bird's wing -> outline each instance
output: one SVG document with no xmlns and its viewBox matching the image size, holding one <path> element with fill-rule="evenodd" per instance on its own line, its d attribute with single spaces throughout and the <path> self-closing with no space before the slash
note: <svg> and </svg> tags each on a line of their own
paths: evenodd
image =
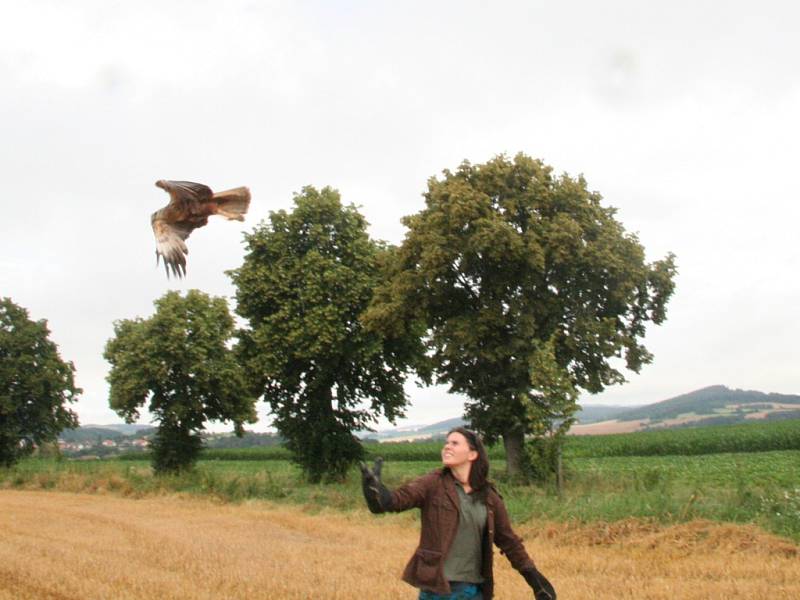
<svg viewBox="0 0 800 600">
<path fill-rule="evenodd" d="M 199 204 L 210 201 L 213 197 L 213 192 L 208 186 L 198 183 L 186 181 L 182 181 L 160 180 L 157 184 L 169 193 L 171 200 L 170 204 L 174 204 L 185 210 L 188 209 L 193 215 L 195 211 L 194 208 L 199 206 Z"/>
<path fill-rule="evenodd" d="M 156 240 L 156 255 L 158 264 L 160 255 L 163 259 L 168 278 L 171 268 L 172 273 L 179 278 L 186 274 L 186 257 L 188 250 L 185 241 L 191 233 L 194 227 L 184 222 L 178 222 L 170 223 L 159 216 L 158 212 L 151 217 L 151 223 Z"/>
</svg>

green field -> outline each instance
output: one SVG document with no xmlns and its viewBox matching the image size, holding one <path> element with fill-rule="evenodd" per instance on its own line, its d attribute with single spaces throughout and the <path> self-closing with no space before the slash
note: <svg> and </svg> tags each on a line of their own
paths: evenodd
<svg viewBox="0 0 800 600">
<path fill-rule="evenodd" d="M 514 521 L 614 521 L 631 517 L 654 519 L 664 523 L 676 523 L 696 518 L 756 524 L 800 543 L 800 450 L 781 451 L 713 454 L 698 456 L 605 457 L 573 457 L 566 461 L 567 484 L 560 498 L 551 486 L 540 487 L 514 484 L 503 477 L 502 464 L 495 460 L 496 480 Z M 344 511 L 363 509 L 359 473 L 354 469 L 345 483 L 314 485 L 304 482 L 297 467 L 285 460 L 202 460 L 192 473 L 170 477 L 154 477 L 147 461 L 65 461 L 29 459 L 10 469 L 0 469 L 0 488 L 55 489 L 78 492 L 114 493 L 134 497 L 157 494 L 209 495 L 225 502 L 239 502 L 254 499 L 299 504 L 311 511 L 332 507 Z M 384 466 L 384 480 L 391 488 L 439 466 L 437 461 L 390 461 Z"/>
</svg>

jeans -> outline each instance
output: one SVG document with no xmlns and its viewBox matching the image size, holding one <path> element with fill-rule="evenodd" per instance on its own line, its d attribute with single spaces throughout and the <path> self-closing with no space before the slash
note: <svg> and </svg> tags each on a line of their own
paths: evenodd
<svg viewBox="0 0 800 600">
<path fill-rule="evenodd" d="M 421 590 L 419 595 L 418 600 L 481 600 L 483 598 L 479 584 L 464 582 L 450 582 L 451 593 L 443 595 L 423 590 Z"/>
</svg>

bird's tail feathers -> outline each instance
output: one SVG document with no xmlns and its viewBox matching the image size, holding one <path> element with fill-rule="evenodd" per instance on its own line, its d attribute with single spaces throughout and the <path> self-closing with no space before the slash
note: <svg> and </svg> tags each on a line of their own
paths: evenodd
<svg viewBox="0 0 800 600">
<path fill-rule="evenodd" d="M 234 220 L 243 221 L 246 213 L 249 207 L 250 199 L 250 193 L 248 187 L 239 187 L 233 189 L 214 193 L 213 198 L 217 203 L 217 214 L 225 217 L 229 220 Z"/>
</svg>

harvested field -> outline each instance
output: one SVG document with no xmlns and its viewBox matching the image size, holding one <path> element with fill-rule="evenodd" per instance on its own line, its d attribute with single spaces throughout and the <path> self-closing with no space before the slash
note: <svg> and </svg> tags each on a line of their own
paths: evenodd
<svg viewBox="0 0 800 600">
<path fill-rule="evenodd" d="M 365 511 L 308 513 L 297 507 L 276 506 L 260 502 L 241 505 L 219 504 L 204 500 L 164 497 L 135 500 L 116 496 L 0 490 L 0 600 L 50 599 L 54 600 L 154 598 L 231 599 L 269 598 L 274 599 L 415 599 L 414 589 L 399 581 L 399 574 L 417 541 L 417 525 L 411 513 L 376 518 Z M 645 521 L 630 520 L 608 525 L 551 524 L 519 527 L 528 549 L 557 587 L 561 600 L 628 599 L 666 599 L 800 598 L 800 554 L 797 546 L 748 526 L 722 525 L 699 521 L 667 528 Z M 497 599 L 531 599 L 531 594 L 521 579 L 497 553 Z"/>
<path fill-rule="evenodd" d="M 631 433 L 641 430 L 647 422 L 646 420 L 620 421 L 615 419 L 582 425 L 578 424 L 571 426 L 569 433 L 572 435 L 603 435 L 612 434 Z"/>
</svg>

